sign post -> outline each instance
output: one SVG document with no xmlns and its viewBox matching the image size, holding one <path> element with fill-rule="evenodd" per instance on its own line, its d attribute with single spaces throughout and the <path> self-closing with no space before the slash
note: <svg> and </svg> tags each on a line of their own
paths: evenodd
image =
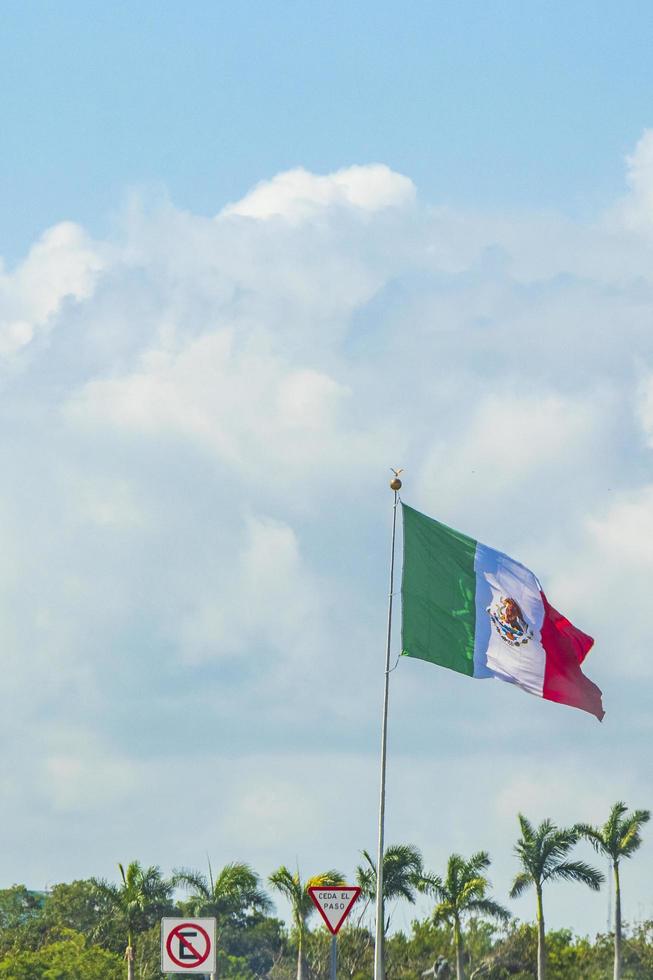
<svg viewBox="0 0 653 980">
<path fill-rule="evenodd" d="M 331 935 L 330 956 L 330 980 L 337 980 L 337 935 Z"/>
<path fill-rule="evenodd" d="M 320 913 L 327 927 L 332 934 L 330 954 L 330 980 L 337 980 L 337 934 L 346 919 L 359 896 L 361 891 L 360 887 L 352 886 L 333 886 L 329 887 L 313 887 L 309 888 L 310 897 Z"/>
<path fill-rule="evenodd" d="M 161 923 L 161 971 L 165 973 L 202 974 L 213 973 L 216 969 L 216 918 L 206 918 L 183 919 L 178 918 L 162 918 Z"/>
</svg>

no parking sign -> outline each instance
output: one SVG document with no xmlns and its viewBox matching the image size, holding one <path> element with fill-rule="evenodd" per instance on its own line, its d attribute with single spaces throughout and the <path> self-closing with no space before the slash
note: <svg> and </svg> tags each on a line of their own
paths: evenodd
<svg viewBox="0 0 653 980">
<path fill-rule="evenodd" d="M 161 970 L 165 973 L 204 974 L 214 972 L 216 968 L 216 951 L 215 944 L 216 918 L 197 918 L 191 919 L 163 918 L 161 924 Z"/>
</svg>

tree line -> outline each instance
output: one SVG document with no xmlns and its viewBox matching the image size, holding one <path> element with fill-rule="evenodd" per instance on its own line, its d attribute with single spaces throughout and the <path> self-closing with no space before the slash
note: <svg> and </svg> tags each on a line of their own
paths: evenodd
<svg viewBox="0 0 653 980">
<path fill-rule="evenodd" d="M 413 904 L 420 893 L 433 898 L 433 910 L 423 921 L 413 921 L 411 934 L 391 933 L 391 917 L 385 920 L 388 977 L 399 980 L 420 977 L 447 980 L 598 980 L 612 976 L 614 980 L 653 978 L 653 923 L 645 923 L 625 935 L 621 909 L 621 864 L 638 850 L 651 812 L 616 803 L 602 827 L 582 824 L 564 828 L 547 819 L 536 826 L 520 813 L 519 834 L 514 850 L 520 864 L 509 894 L 514 899 L 530 888 L 534 893 L 535 925 L 521 924 L 491 895 L 489 854 L 481 850 L 467 858 L 452 853 L 442 874 L 428 873 L 419 850 L 408 843 L 388 847 L 383 860 L 383 888 L 387 910 L 400 900 Z M 227 980 L 327 980 L 329 936 L 325 929 L 310 930 L 309 923 L 314 910 L 308 888 L 349 883 L 336 868 L 306 878 L 284 865 L 271 874 L 267 883 L 272 893 L 284 897 L 290 909 L 289 927 L 273 915 L 272 901 L 258 874 L 247 863 L 231 862 L 215 872 L 209 863 L 206 872 L 182 868 L 165 878 L 158 867 L 145 867 L 136 861 L 120 866 L 117 884 L 96 878 L 55 885 L 46 895 L 17 886 L 0 891 L 0 980 L 125 980 L 159 980 L 159 920 L 163 915 L 213 916 L 217 919 L 218 976 Z M 576 937 L 567 929 L 546 935 L 544 901 L 546 885 L 555 881 L 577 883 L 598 891 L 605 877 L 597 868 L 575 857 L 572 850 L 583 839 L 610 863 L 615 895 L 613 933 L 591 940 Z M 377 866 L 365 850 L 354 876 L 362 894 L 339 938 L 339 974 L 353 980 L 369 980 L 373 971 L 373 915 Z"/>
</svg>

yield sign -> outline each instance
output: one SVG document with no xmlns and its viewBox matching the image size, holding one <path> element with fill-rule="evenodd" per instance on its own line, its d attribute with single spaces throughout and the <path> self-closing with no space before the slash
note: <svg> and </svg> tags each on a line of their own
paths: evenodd
<svg viewBox="0 0 653 980">
<path fill-rule="evenodd" d="M 203 974 L 214 971 L 216 967 L 215 934 L 216 918 L 183 919 L 179 918 L 163 918 L 161 925 L 161 970 L 165 973 Z"/>
<path fill-rule="evenodd" d="M 361 891 L 360 887 L 350 886 L 334 886 L 330 887 L 309 887 L 309 894 L 328 928 L 333 935 L 337 934 L 359 896 Z"/>
</svg>

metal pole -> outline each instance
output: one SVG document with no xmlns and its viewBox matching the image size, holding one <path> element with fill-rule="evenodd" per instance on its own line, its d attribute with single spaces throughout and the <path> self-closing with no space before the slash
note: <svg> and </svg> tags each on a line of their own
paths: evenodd
<svg viewBox="0 0 653 980">
<path fill-rule="evenodd" d="M 394 581 L 394 567 L 398 492 L 402 485 L 398 475 L 402 470 L 398 470 L 390 484 L 394 494 L 388 611 L 382 727 L 381 746 L 381 765 L 377 855 L 376 870 L 376 922 L 374 980 L 385 980 L 384 947 L 384 918 L 383 877 L 385 798 L 387 742 L 387 727 L 392 620 Z"/>
<path fill-rule="evenodd" d="M 332 935 L 331 939 L 330 956 L 330 980 L 337 980 L 337 939 L 336 935 Z"/>
</svg>

